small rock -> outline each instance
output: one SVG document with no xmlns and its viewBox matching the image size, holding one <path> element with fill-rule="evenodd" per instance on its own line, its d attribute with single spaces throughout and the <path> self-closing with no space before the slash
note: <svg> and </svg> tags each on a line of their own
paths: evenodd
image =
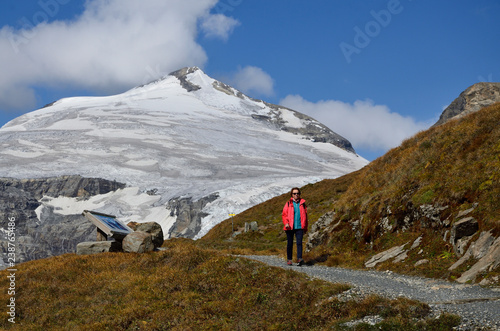
<svg viewBox="0 0 500 331">
<path fill-rule="evenodd" d="M 418 261 L 417 261 L 414 266 L 416 267 L 420 265 L 422 265 L 430 262 L 429 261 L 428 259 L 422 259 Z"/>
<path fill-rule="evenodd" d="M 412 250 L 418 247 L 420 244 L 422 240 L 422 236 L 419 236 L 414 242 L 411 247 L 410 250 Z"/>
<path fill-rule="evenodd" d="M 86 255 L 99 253 L 106 252 L 117 252 L 122 250 L 122 246 L 120 242 L 116 241 L 98 241 L 96 242 L 82 242 L 77 244 L 76 251 L 77 255 Z"/>
</svg>

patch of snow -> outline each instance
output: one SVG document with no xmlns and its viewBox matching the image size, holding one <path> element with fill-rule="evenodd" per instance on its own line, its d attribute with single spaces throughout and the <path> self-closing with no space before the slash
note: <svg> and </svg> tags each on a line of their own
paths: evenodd
<svg viewBox="0 0 500 331">
<path fill-rule="evenodd" d="M 282 118 L 287 124 L 287 126 L 294 128 L 300 128 L 304 126 L 301 120 L 296 116 L 294 112 L 286 109 L 281 109 Z"/>
</svg>

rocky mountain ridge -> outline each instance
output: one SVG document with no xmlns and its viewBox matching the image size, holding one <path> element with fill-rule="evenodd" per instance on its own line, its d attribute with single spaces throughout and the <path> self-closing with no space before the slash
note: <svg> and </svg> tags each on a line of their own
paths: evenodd
<svg viewBox="0 0 500 331">
<path fill-rule="evenodd" d="M 459 118 L 471 113 L 479 110 L 496 102 L 500 102 L 500 83 L 486 82 L 480 82 L 471 86 L 465 90 L 442 112 L 438 121 L 433 125 L 440 125 L 448 121 L 453 118 Z"/>
</svg>

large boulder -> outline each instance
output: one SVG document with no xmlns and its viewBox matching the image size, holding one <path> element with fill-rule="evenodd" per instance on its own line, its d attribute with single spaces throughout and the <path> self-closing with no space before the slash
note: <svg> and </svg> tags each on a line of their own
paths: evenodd
<svg viewBox="0 0 500 331">
<path fill-rule="evenodd" d="M 161 225 L 155 222 L 148 222 L 144 223 L 140 223 L 135 226 L 134 230 L 136 231 L 140 231 L 145 232 L 151 234 L 153 243 L 155 247 L 155 248 L 160 247 L 163 245 L 164 240 L 164 236 L 163 231 Z"/>
<path fill-rule="evenodd" d="M 122 247 L 123 251 L 128 252 L 142 253 L 147 252 L 153 251 L 155 248 L 154 243 L 153 245 L 152 235 L 149 233 L 141 231 L 136 231 L 129 234 L 123 239 L 122 243 Z"/>
</svg>

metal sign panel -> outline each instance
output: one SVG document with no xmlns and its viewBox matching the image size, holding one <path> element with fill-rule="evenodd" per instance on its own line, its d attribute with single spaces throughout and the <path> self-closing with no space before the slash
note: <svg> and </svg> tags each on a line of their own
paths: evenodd
<svg viewBox="0 0 500 331">
<path fill-rule="evenodd" d="M 123 237 L 130 233 L 134 232 L 132 229 L 119 220 L 114 216 L 96 212 L 92 211 L 85 210 L 82 214 L 84 216 L 91 222 L 95 225 L 107 235 L 114 237 Z"/>
</svg>

